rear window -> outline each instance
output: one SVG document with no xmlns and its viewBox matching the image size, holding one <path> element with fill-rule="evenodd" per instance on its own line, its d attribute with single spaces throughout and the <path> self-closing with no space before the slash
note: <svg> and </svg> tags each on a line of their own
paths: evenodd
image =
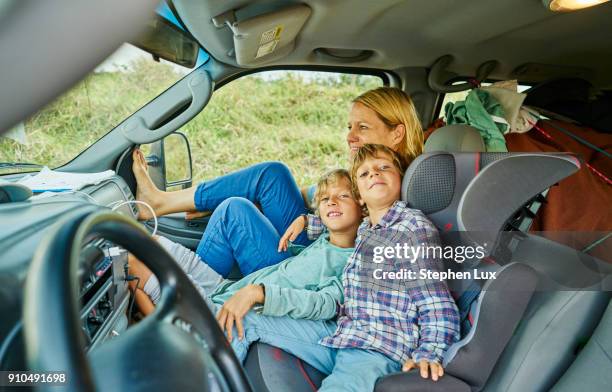
<svg viewBox="0 0 612 392">
<path fill-rule="evenodd" d="M 443 98 L 442 103 L 438 111 L 436 118 L 445 118 L 445 108 L 448 102 L 456 102 L 464 100 L 468 94 L 472 90 L 467 90 L 459 92 L 452 93 L 448 93 L 444 94 Z M 518 84 L 518 93 L 523 92 L 527 90 L 533 86 L 528 85 L 524 85 Z M 489 86 L 493 83 L 484 82 L 480 85 L 485 86 Z M 465 81 L 457 81 L 452 84 L 457 84 L 462 83 Z"/>
</svg>

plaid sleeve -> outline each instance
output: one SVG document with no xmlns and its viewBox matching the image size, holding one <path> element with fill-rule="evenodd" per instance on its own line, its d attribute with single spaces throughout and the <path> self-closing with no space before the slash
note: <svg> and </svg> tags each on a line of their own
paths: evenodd
<svg viewBox="0 0 612 392">
<path fill-rule="evenodd" d="M 460 331 L 460 322 L 458 310 L 445 282 L 437 280 L 421 280 L 418 285 L 411 289 L 409 294 L 417 309 L 417 322 L 420 332 L 419 342 L 412 354 L 412 359 L 417 363 L 423 360 L 442 363 L 444 355 L 449 346 L 458 340 Z M 440 246 L 439 236 L 437 231 L 430 223 L 417 227 L 412 234 L 416 236 L 417 242 L 421 247 L 432 246 Z M 412 268 L 439 271 L 441 261 L 434 258 L 427 258 L 422 255 L 416 260 Z"/>
<path fill-rule="evenodd" d="M 413 295 L 417 308 L 418 323 L 420 331 L 420 338 L 417 348 L 413 351 L 412 358 L 417 363 L 423 360 L 434 362 L 442 363 L 444 355 L 449 346 L 458 340 L 459 334 L 459 318 L 456 306 L 444 282 L 437 282 L 427 285 L 421 290 L 419 294 Z"/>
<path fill-rule="evenodd" d="M 319 216 L 312 214 L 307 214 L 307 238 L 310 240 L 314 240 L 318 238 L 322 234 L 323 234 L 326 229 L 326 227 Z"/>
</svg>

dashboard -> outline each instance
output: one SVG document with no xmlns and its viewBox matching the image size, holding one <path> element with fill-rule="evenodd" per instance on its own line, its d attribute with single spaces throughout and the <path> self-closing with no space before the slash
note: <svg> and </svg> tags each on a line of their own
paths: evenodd
<svg viewBox="0 0 612 392">
<path fill-rule="evenodd" d="M 113 209 L 117 212 L 135 218 L 138 212 L 136 205 L 127 203 L 135 198 L 122 177 L 115 176 L 96 185 L 88 186 L 77 192 L 37 196 L 25 202 L 0 204 L 0 314 L 0 370 L 26 370 L 21 321 L 23 300 L 23 290 L 29 265 L 40 241 L 54 224 L 75 211 L 88 210 Z M 127 283 L 127 252 L 122 248 L 101 238 L 90 238 L 82 247 L 78 271 L 81 331 L 86 350 L 92 350 L 106 341 L 122 334 L 128 327 L 127 313 L 132 300 Z"/>
<path fill-rule="evenodd" d="M 128 291 L 126 278 L 128 274 L 127 252 L 111 243 L 102 239 L 98 239 L 87 244 L 83 249 L 79 272 L 81 311 L 81 326 L 87 350 L 92 349 L 107 340 L 120 335 L 128 326 L 128 320 L 127 313 L 130 296 Z"/>
</svg>

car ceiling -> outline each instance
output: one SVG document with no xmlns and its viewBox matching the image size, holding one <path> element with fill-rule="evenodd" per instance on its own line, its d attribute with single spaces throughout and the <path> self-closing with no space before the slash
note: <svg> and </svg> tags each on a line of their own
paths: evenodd
<svg viewBox="0 0 612 392">
<path fill-rule="evenodd" d="M 559 76 L 582 76 L 601 88 L 612 88 L 612 2 L 572 13 L 554 13 L 547 10 L 540 0 L 369 0 L 246 1 L 242 0 L 173 0 L 174 5 L 182 20 L 193 35 L 217 61 L 236 66 L 235 58 L 230 55 L 233 45 L 232 31 L 227 27 L 215 28 L 211 18 L 234 9 L 238 21 L 278 10 L 293 4 L 307 4 L 311 9 L 312 13 L 297 37 L 295 49 L 286 56 L 264 64 L 264 66 L 294 65 L 317 66 L 345 66 L 391 70 L 406 67 L 428 68 L 441 56 L 450 54 L 455 57 L 448 69 L 457 75 L 472 76 L 480 64 L 488 60 L 497 60 L 500 64 L 490 76 L 494 79 L 518 78 L 524 81 L 536 82 Z M 317 48 L 373 50 L 374 54 L 369 58 L 348 64 L 315 53 Z M 527 63 L 532 63 L 522 75 L 513 71 Z"/>
</svg>

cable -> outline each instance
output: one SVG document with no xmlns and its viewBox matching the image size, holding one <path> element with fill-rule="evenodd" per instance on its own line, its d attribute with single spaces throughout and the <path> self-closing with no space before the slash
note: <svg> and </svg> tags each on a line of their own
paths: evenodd
<svg viewBox="0 0 612 392">
<path fill-rule="evenodd" d="M 22 330 L 22 321 L 18 321 L 14 326 L 8 333 L 1 343 L 0 346 L 0 368 L 5 369 L 6 362 L 7 358 L 6 357 L 9 349 L 11 345 L 18 335 Z"/>
<path fill-rule="evenodd" d="M 140 277 L 129 275 L 126 277 L 126 281 L 131 281 L 136 280 L 136 286 L 134 290 L 133 291 L 128 308 L 128 318 L 131 318 L 132 314 L 133 308 L 135 301 L 136 294 L 139 289 L 140 279 Z"/>
<path fill-rule="evenodd" d="M 87 193 L 82 191 L 76 190 L 71 190 L 66 192 L 66 193 L 70 193 L 81 194 L 87 197 L 94 202 L 94 204 L 98 205 L 100 204 L 94 197 Z"/>
<path fill-rule="evenodd" d="M 151 235 L 155 237 L 158 227 L 158 220 L 154 210 L 148 203 L 138 200 L 131 200 L 127 201 L 121 202 L 118 205 L 115 201 L 115 203 L 108 204 L 110 205 L 116 204 L 113 208 L 112 206 L 112 211 L 116 211 L 116 210 L 124 205 L 133 204 L 140 204 L 146 206 L 152 214 L 154 222 L 154 227 L 153 231 Z"/>
</svg>

